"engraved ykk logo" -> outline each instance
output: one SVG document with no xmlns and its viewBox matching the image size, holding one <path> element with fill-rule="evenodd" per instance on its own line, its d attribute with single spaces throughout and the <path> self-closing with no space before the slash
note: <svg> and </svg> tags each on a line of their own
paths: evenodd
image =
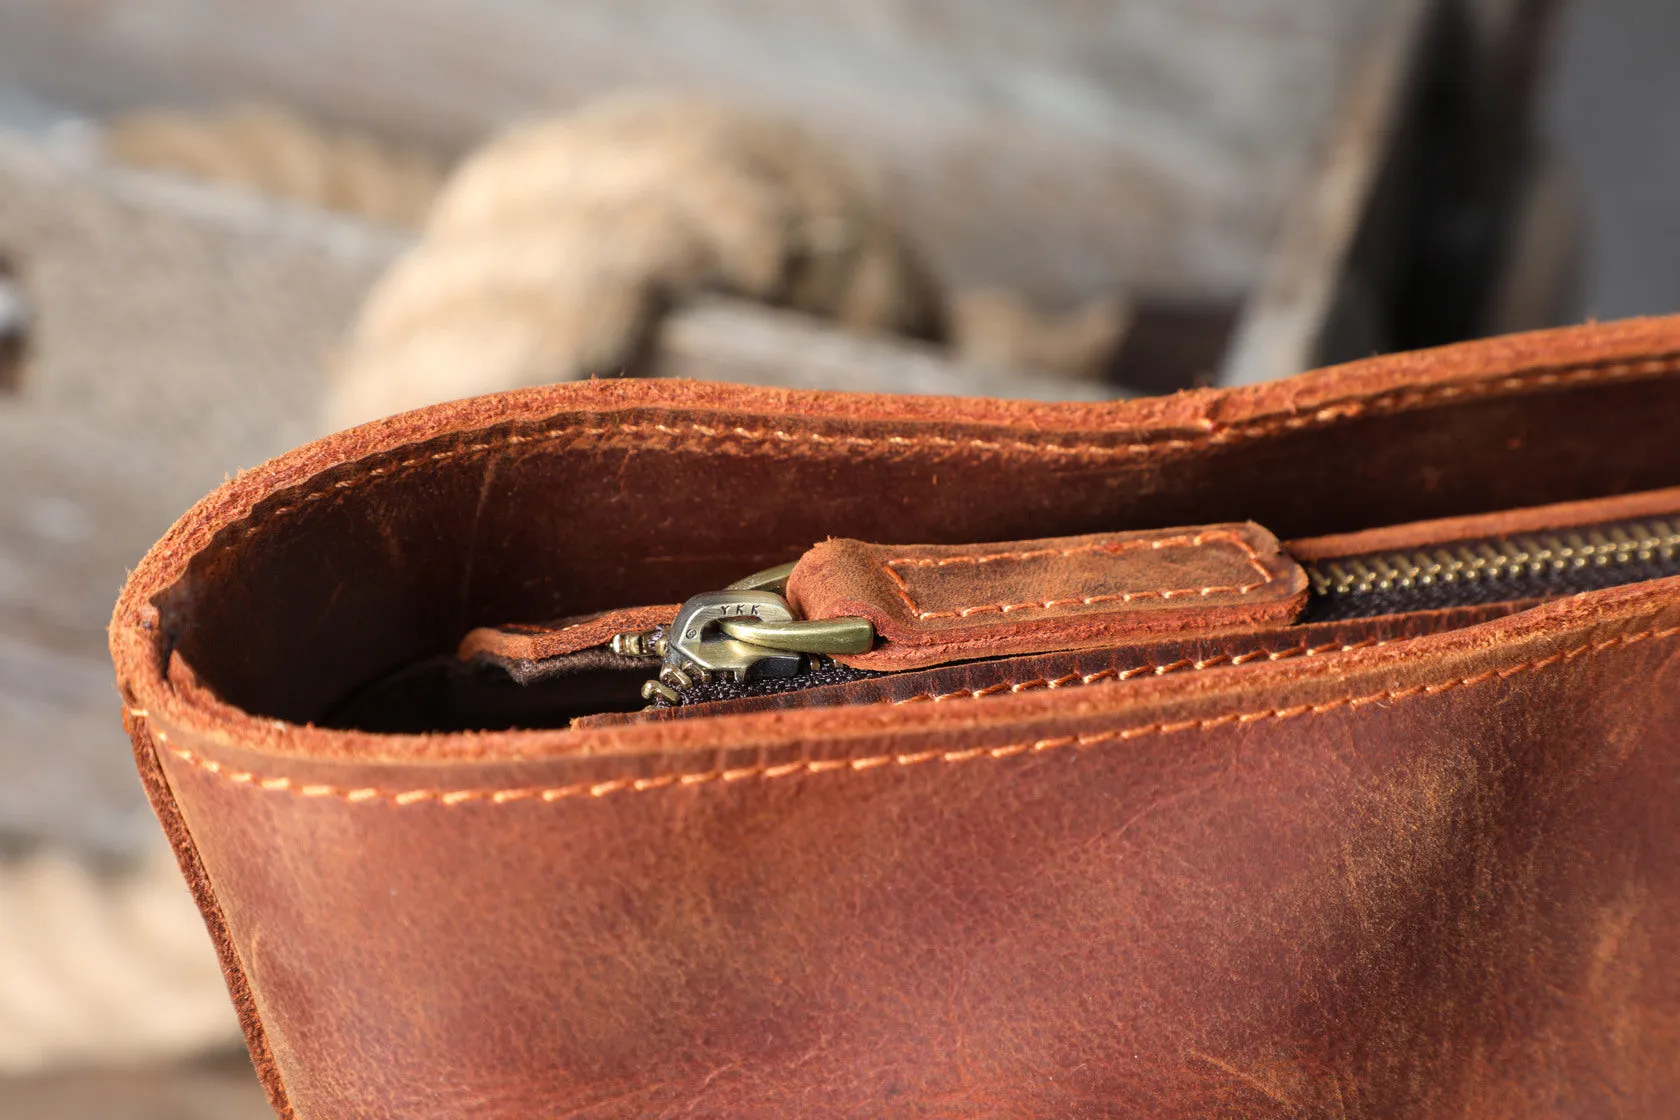
<svg viewBox="0 0 1680 1120">
<path fill-rule="evenodd" d="M 699 638 L 704 627 L 724 618 L 746 617 L 760 618 L 759 605 L 745 602 L 731 602 L 715 607 L 709 612 L 710 616 L 698 625 L 686 627 L 683 635 L 685 639 L 692 640 Z"/>
</svg>

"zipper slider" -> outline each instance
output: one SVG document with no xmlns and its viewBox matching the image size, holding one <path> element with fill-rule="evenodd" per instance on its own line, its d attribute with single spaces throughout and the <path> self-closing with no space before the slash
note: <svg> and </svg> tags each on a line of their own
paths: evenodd
<svg viewBox="0 0 1680 1120">
<path fill-rule="evenodd" d="M 682 692 L 724 674 L 739 682 L 797 675 L 829 656 L 865 653 L 874 645 L 875 628 L 868 618 L 848 617 L 813 620 L 798 620 L 784 595 L 793 562 L 759 572 L 733 583 L 723 590 L 699 594 L 686 601 L 669 627 L 618 633 L 609 645 L 616 654 L 633 657 L 658 656 L 663 660 L 657 677 L 643 685 L 642 697 L 658 706 L 680 702 Z"/>
</svg>

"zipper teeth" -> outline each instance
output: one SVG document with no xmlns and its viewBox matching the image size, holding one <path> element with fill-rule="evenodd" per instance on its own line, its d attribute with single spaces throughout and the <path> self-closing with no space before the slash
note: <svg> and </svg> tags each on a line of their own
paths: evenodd
<svg viewBox="0 0 1680 1120">
<path fill-rule="evenodd" d="M 1508 539 L 1465 542 L 1438 547 L 1323 561 L 1307 567 L 1314 596 L 1342 596 L 1410 590 L 1443 584 L 1492 582 L 1510 579 L 1543 577 L 1581 569 L 1674 560 L 1680 549 L 1680 521 L 1654 520 L 1571 531 L 1517 536 Z"/>
</svg>

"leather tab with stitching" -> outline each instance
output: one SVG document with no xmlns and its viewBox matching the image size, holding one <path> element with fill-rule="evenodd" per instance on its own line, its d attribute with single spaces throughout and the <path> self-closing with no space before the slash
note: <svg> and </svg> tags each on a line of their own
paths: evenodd
<svg viewBox="0 0 1680 1120">
<path fill-rule="evenodd" d="M 1097 647 L 1123 640 L 1285 624 L 1297 618 L 1307 601 L 1307 577 L 1270 532 L 1249 522 L 1145 532 L 1124 532 L 996 544 L 895 546 L 835 538 L 816 546 L 799 561 L 788 583 L 789 600 L 805 618 L 861 615 L 872 620 L 881 639 L 870 653 L 835 658 L 851 667 L 878 670 L 919 668 L 957 660 Z"/>
</svg>

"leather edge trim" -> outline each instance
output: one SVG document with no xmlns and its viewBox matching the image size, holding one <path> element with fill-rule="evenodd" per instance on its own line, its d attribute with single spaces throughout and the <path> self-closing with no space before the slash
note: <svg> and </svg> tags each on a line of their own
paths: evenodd
<svg viewBox="0 0 1680 1120">
<path fill-rule="evenodd" d="M 1561 503 L 1495 513 L 1446 518 L 1285 542 L 1283 549 L 1300 562 L 1422 547 L 1459 540 L 1561 530 L 1623 520 L 1680 514 L 1680 486 L 1611 497 Z"/>
<path fill-rule="evenodd" d="M 880 415 L 911 422 L 936 409 L 951 423 L 991 424 L 1065 418 L 1064 431 L 1101 420 L 1111 432 L 1192 427 L 1205 434 L 1235 425 L 1331 423 L 1347 414 L 1327 406 L 1335 401 L 1389 402 L 1396 407 L 1419 407 L 1473 393 L 1519 395 L 1553 385 L 1558 369 L 1572 369 L 1588 380 L 1627 378 L 1630 362 L 1641 379 L 1680 374 L 1680 315 L 1609 325 L 1546 331 L 1358 362 L 1265 385 L 1100 406 L 1050 406 L 1003 402 L 934 400 L 647 382 L 585 382 L 523 390 L 439 406 L 351 430 L 299 448 L 226 482 L 184 514 L 133 569 L 115 606 L 109 636 L 119 681 L 137 690 L 146 706 L 178 706 L 180 719 L 220 738 L 260 743 L 279 754 L 334 756 L 377 748 L 384 738 L 285 725 L 227 708 L 178 700 L 163 677 L 166 637 L 159 631 L 153 599 L 182 578 L 190 562 L 226 530 L 245 525 L 258 507 L 284 505 L 284 496 L 314 478 L 332 490 L 345 481 L 339 469 L 355 465 L 369 471 L 382 456 L 409 455 L 417 465 L 432 456 L 417 453 L 422 441 L 463 440 L 571 411 L 578 424 L 605 409 L 748 408 L 775 403 L 799 410 L 781 416 L 789 424 L 833 420 Z M 713 436 L 726 444 L 734 434 L 725 428 Z M 600 735 L 591 731 L 556 733 L 576 737 Z"/>
<path fill-rule="evenodd" d="M 270 1046 L 243 963 L 238 954 L 213 885 L 176 800 L 157 750 L 157 740 L 164 736 L 154 728 L 148 729 L 145 717 L 126 703 L 123 714 L 142 786 L 171 847 L 181 873 L 207 927 L 246 1045 L 247 1051 L 269 1103 L 280 1120 L 294 1120 L 295 1115 Z"/>
</svg>

